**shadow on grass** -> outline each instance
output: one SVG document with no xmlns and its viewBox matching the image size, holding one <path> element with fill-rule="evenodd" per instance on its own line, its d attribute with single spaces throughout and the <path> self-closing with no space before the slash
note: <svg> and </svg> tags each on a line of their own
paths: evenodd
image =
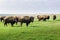
<svg viewBox="0 0 60 40">
<path fill-rule="evenodd" d="M 29 26 L 32 27 L 41 27 L 36 25 L 34 26 Z"/>
<path fill-rule="evenodd" d="M 56 21 L 60 21 L 60 20 L 56 20 Z"/>
<path fill-rule="evenodd" d="M 12 27 L 22 27 L 19 25 L 15 25 Z"/>
</svg>

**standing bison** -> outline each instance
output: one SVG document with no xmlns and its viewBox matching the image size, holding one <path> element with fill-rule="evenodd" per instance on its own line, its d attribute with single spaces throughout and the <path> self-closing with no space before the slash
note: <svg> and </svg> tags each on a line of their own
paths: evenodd
<svg viewBox="0 0 60 40">
<path fill-rule="evenodd" d="M 45 20 L 50 18 L 50 16 L 46 15 L 38 15 L 37 18 L 40 22 L 40 20 L 47 21 Z"/>
<path fill-rule="evenodd" d="M 38 21 L 42 20 L 44 18 L 40 15 L 37 16 Z"/>
<path fill-rule="evenodd" d="M 21 24 L 21 27 L 23 23 L 26 23 L 26 27 L 27 26 L 32 22 L 34 21 L 34 17 L 30 16 L 32 17 L 26 16 L 22 16 L 18 17 L 18 22 L 22 23 Z"/>
<path fill-rule="evenodd" d="M 53 15 L 53 20 L 56 20 L 56 15 Z"/>
<path fill-rule="evenodd" d="M 17 21 L 16 17 L 12 16 L 7 16 L 9 17 L 5 17 L 4 20 L 4 25 L 7 25 L 9 22 L 13 27 L 13 24 L 17 22 Z"/>
</svg>

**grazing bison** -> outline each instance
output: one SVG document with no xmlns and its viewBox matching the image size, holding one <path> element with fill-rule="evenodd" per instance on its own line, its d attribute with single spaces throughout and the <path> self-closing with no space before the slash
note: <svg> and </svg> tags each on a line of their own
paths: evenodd
<svg viewBox="0 0 60 40">
<path fill-rule="evenodd" d="M 56 15 L 53 15 L 53 20 L 56 20 Z"/>
<path fill-rule="evenodd" d="M 17 21 L 16 17 L 12 16 L 7 16 L 9 17 L 5 17 L 4 20 L 4 25 L 8 25 L 6 24 L 9 23 L 13 26 L 13 24 L 17 22 Z"/>
<path fill-rule="evenodd" d="M 20 16 L 22 17 L 18 17 L 18 22 L 22 23 L 21 24 L 21 27 L 23 23 L 26 23 L 26 27 L 27 26 L 32 22 L 34 21 L 34 17 L 30 16 L 32 17 L 26 16 Z"/>
<path fill-rule="evenodd" d="M 3 21 L 6 16 L 1 16 L 0 19 L 1 23 Z"/>
<path fill-rule="evenodd" d="M 46 21 L 46 19 L 45 15 L 38 15 L 37 17 L 39 21 L 41 20 Z"/>
<path fill-rule="evenodd" d="M 50 16 L 46 15 L 38 15 L 37 18 L 40 22 L 40 20 L 47 21 L 45 20 L 50 18 Z"/>
<path fill-rule="evenodd" d="M 43 16 L 39 15 L 37 17 L 38 21 L 42 20 L 43 18 Z"/>
</svg>

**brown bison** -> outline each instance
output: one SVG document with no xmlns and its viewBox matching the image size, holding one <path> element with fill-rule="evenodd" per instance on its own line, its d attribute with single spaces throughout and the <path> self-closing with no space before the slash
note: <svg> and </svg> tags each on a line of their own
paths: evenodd
<svg viewBox="0 0 60 40">
<path fill-rule="evenodd" d="M 32 22 L 34 21 L 34 17 L 30 16 L 32 17 L 26 16 L 22 16 L 18 17 L 18 22 L 22 23 L 21 24 L 21 27 L 23 23 L 26 23 L 26 27 L 27 26 Z"/>
<path fill-rule="evenodd" d="M 37 17 L 39 21 L 41 20 L 46 21 L 46 19 L 44 15 L 38 15 Z"/>
<path fill-rule="evenodd" d="M 38 14 L 37 18 L 39 21 L 43 19 L 43 16 L 39 15 Z"/>
<path fill-rule="evenodd" d="M 50 18 L 50 16 L 46 15 L 38 15 L 37 17 L 40 22 L 40 20 L 47 21 L 45 20 Z"/>
<path fill-rule="evenodd" d="M 53 15 L 53 20 L 56 20 L 56 15 Z"/>
<path fill-rule="evenodd" d="M 12 16 L 7 16 L 9 17 L 5 17 L 4 20 L 4 25 L 7 25 L 9 22 L 13 27 L 13 24 L 17 22 L 17 21 L 16 17 Z"/>
</svg>

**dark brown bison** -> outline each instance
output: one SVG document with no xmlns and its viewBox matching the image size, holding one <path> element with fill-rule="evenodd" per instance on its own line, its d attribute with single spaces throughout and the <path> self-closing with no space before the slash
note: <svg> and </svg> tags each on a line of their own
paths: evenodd
<svg viewBox="0 0 60 40">
<path fill-rule="evenodd" d="M 50 18 L 50 16 L 46 15 L 38 15 L 37 17 L 40 22 L 40 20 L 47 21 L 45 20 Z"/>
<path fill-rule="evenodd" d="M 56 20 L 56 15 L 53 15 L 53 20 Z"/>
<path fill-rule="evenodd" d="M 0 19 L 1 23 L 3 21 L 6 16 L 1 16 Z"/>
<path fill-rule="evenodd" d="M 34 17 L 32 16 L 30 16 L 31 21 L 33 24 L 34 20 Z"/>
<path fill-rule="evenodd" d="M 26 27 L 27 26 L 32 22 L 34 21 L 34 17 L 30 16 L 32 17 L 26 16 L 20 16 L 22 17 L 18 17 L 18 22 L 22 23 L 21 24 L 21 27 L 23 23 L 26 23 Z"/>
<path fill-rule="evenodd" d="M 7 16 L 9 17 L 5 17 L 4 20 L 4 25 L 7 25 L 9 22 L 13 27 L 13 24 L 17 22 L 17 21 L 16 17 L 12 16 Z"/>
</svg>

